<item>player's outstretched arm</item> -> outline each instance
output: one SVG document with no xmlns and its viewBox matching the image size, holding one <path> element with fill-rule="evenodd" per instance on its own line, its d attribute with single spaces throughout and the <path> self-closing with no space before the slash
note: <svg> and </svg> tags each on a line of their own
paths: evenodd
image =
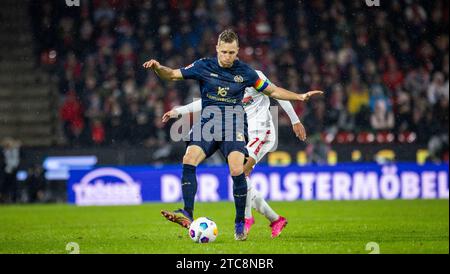
<svg viewBox="0 0 450 274">
<path fill-rule="evenodd" d="M 276 100 L 278 103 L 286 113 L 288 116 L 292 124 L 293 125 L 299 122 L 300 122 L 300 120 L 292 105 L 290 101 L 276 99 Z"/>
<path fill-rule="evenodd" d="M 181 69 L 172 69 L 168 67 L 162 66 L 157 60 L 151 59 L 151 60 L 144 63 L 143 67 L 147 69 L 152 69 L 160 78 L 164 80 L 171 81 L 182 80 L 183 78 L 182 74 L 180 70 Z"/>
<path fill-rule="evenodd" d="M 201 111 L 202 106 L 201 102 L 203 102 L 201 100 L 197 100 L 187 105 L 177 107 L 165 113 L 162 118 L 162 122 L 165 123 L 171 119 L 174 118 L 178 118 L 181 116 L 179 115 L 184 115 L 190 113 Z"/>
<path fill-rule="evenodd" d="M 272 84 L 269 84 L 267 88 L 263 91 L 264 93 L 265 94 L 275 99 L 293 101 L 308 101 L 312 96 L 321 95 L 323 94 L 323 91 L 318 90 L 310 91 L 306 93 L 302 94 L 298 94 L 282 88 L 276 86 Z"/>
<path fill-rule="evenodd" d="M 304 127 L 296 113 L 290 101 L 280 100 L 276 99 L 279 104 L 287 114 L 291 120 L 292 128 L 297 138 L 298 138 L 302 141 L 306 141 L 306 137 L 307 137 L 306 131 Z"/>
<path fill-rule="evenodd" d="M 178 118 L 180 114 L 178 112 L 176 109 L 173 109 L 165 113 L 164 114 L 162 118 L 162 122 L 165 123 L 169 121 L 170 119 L 174 118 Z"/>
</svg>

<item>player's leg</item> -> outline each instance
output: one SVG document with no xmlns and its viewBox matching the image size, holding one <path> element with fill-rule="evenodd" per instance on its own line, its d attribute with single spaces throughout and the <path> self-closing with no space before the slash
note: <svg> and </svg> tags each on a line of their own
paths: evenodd
<svg viewBox="0 0 450 274">
<path fill-rule="evenodd" d="M 247 161 L 244 167 L 244 171 L 246 175 L 248 187 L 248 195 L 246 209 L 246 229 L 248 233 L 255 220 L 251 214 L 251 208 L 254 208 L 258 212 L 263 215 L 271 222 L 270 226 L 272 231 L 272 237 L 277 237 L 287 224 L 287 220 L 275 212 L 265 200 L 259 192 L 253 187 L 250 179 L 250 175 L 253 170 L 256 163 L 263 159 L 266 154 L 271 151 L 275 143 L 274 128 L 272 124 L 272 128 L 266 131 L 266 135 L 262 138 L 255 138 L 256 142 L 250 142 L 247 148 L 250 156 Z"/>
<path fill-rule="evenodd" d="M 249 193 L 251 199 L 252 207 L 256 209 L 256 211 L 265 216 L 270 222 L 271 234 L 272 238 L 279 236 L 282 231 L 288 223 L 286 218 L 277 214 L 262 196 L 255 188 L 252 188 Z M 254 221 L 246 219 L 246 224 L 254 223 Z M 251 229 L 249 225 L 247 233 Z"/>
<path fill-rule="evenodd" d="M 196 169 L 199 164 L 207 157 L 203 149 L 199 146 L 195 145 L 190 145 L 187 149 L 183 159 L 182 187 L 182 191 L 184 204 L 184 209 L 180 209 L 172 212 L 173 211 L 162 210 L 161 212 L 164 217 L 171 221 L 181 225 L 186 228 L 188 228 L 193 219 L 194 201 L 197 190 Z"/>
<path fill-rule="evenodd" d="M 251 227 L 254 223 L 254 218 L 252 214 L 252 209 L 254 197 L 252 190 L 252 185 L 249 176 L 256 162 L 252 157 L 248 157 L 246 162 L 244 166 L 244 172 L 246 177 L 247 185 L 247 196 L 245 212 L 245 229 L 247 233 L 250 231 Z"/>
<path fill-rule="evenodd" d="M 202 148 L 196 145 L 193 145 L 188 147 L 183 159 L 182 187 L 183 198 L 184 202 L 184 209 L 189 213 L 191 217 L 193 216 L 194 200 L 197 190 L 196 168 L 206 157 L 206 155 Z"/>
<path fill-rule="evenodd" d="M 258 212 L 265 216 L 271 223 L 275 221 L 280 217 L 268 204 L 262 196 L 251 184 L 250 175 L 253 169 L 256 164 L 256 160 L 251 157 L 249 157 L 245 166 L 244 167 L 244 171 L 246 175 L 248 187 L 248 202 L 247 206 L 254 208 Z M 246 217 L 247 219 L 247 214 Z"/>
<path fill-rule="evenodd" d="M 264 136 L 260 136 L 260 129 L 256 130 L 249 131 L 250 140 L 247 145 L 246 148 L 248 152 L 249 156 L 246 160 L 244 167 L 244 172 L 246 176 L 248 193 L 247 198 L 245 214 L 246 229 L 247 233 L 254 222 L 254 219 L 252 215 L 252 201 L 254 197 L 251 194 L 252 185 L 249 176 L 251 172 L 256 164 L 257 160 L 257 154 L 259 149 L 258 147 L 260 142 L 264 139 Z"/>
<path fill-rule="evenodd" d="M 254 223 L 254 217 L 252 216 L 251 209 L 254 208 L 258 212 L 264 216 L 273 224 L 280 220 L 285 220 L 285 218 L 278 215 L 270 206 L 265 200 L 262 196 L 251 184 L 250 175 L 256 163 L 255 159 L 249 157 L 244 167 L 244 171 L 246 175 L 247 183 L 248 187 L 246 207 L 245 214 L 245 226 L 247 233 L 250 231 L 251 227 Z M 273 235 L 278 235 L 278 229 Z"/>
<path fill-rule="evenodd" d="M 238 151 L 234 151 L 229 154 L 227 158 L 230 171 L 233 181 L 233 193 L 235 204 L 236 211 L 235 224 L 235 240 L 244 240 L 248 237 L 245 232 L 245 210 L 247 195 L 247 185 L 243 167 L 245 158 L 245 156 L 242 152 Z"/>
</svg>

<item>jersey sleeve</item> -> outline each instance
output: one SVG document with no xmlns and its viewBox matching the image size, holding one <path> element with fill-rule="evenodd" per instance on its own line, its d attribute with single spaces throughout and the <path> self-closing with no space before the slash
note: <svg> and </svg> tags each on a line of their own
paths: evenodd
<svg viewBox="0 0 450 274">
<path fill-rule="evenodd" d="M 296 113 L 290 101 L 281 100 L 275 99 L 284 110 L 287 114 L 288 115 L 292 125 L 293 125 L 300 122 L 299 118 Z"/>
<path fill-rule="evenodd" d="M 203 59 L 198 59 L 200 60 L 197 60 L 193 63 L 183 68 L 180 68 L 181 74 L 182 72 L 183 79 L 190 79 L 199 80 L 201 71 L 203 66 Z"/>
<path fill-rule="evenodd" d="M 187 105 L 178 107 L 175 109 L 179 114 L 184 115 L 190 113 L 198 112 L 201 111 L 202 107 L 202 99 L 194 101 L 194 102 Z"/>
</svg>

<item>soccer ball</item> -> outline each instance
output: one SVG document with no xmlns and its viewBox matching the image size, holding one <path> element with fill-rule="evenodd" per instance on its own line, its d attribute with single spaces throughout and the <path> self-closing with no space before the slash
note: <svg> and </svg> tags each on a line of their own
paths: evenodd
<svg viewBox="0 0 450 274">
<path fill-rule="evenodd" d="M 217 226 L 215 222 L 205 217 L 201 217 L 196 219 L 196 220 L 192 222 L 189 228 L 189 235 L 191 239 L 195 242 L 200 243 L 206 243 L 213 242 L 216 238 L 218 234 L 218 231 Z"/>
</svg>

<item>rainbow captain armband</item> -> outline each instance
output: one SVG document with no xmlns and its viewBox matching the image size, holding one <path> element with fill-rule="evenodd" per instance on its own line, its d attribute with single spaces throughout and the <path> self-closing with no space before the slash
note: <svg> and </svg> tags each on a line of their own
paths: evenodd
<svg viewBox="0 0 450 274">
<path fill-rule="evenodd" d="M 264 80 L 260 78 L 255 82 L 255 83 L 253 87 L 259 92 L 261 92 L 265 90 L 269 85 L 270 82 L 268 80 Z"/>
</svg>

